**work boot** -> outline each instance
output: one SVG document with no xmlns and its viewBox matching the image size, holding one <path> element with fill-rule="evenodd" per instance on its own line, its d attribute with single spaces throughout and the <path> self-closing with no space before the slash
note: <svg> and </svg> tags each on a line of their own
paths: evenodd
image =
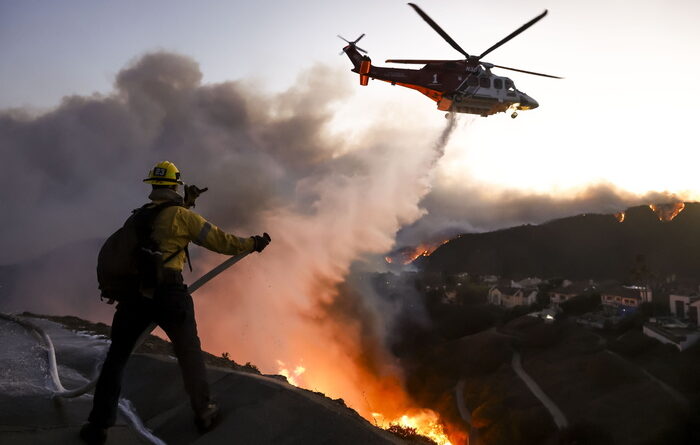
<svg viewBox="0 0 700 445">
<path fill-rule="evenodd" d="M 89 445 L 102 445 L 106 442 L 107 438 L 107 429 L 98 426 L 92 423 L 87 423 L 80 429 L 80 437 L 83 441 Z"/>
<path fill-rule="evenodd" d="M 214 402 L 210 402 L 204 410 L 195 416 L 195 423 L 200 433 L 204 433 L 209 431 L 213 429 L 218 421 L 220 416 L 220 411 L 218 405 Z"/>
</svg>

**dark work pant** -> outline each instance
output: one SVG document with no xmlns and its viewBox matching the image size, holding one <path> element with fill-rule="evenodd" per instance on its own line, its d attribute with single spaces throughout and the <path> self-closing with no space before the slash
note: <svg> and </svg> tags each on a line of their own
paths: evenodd
<svg viewBox="0 0 700 445">
<path fill-rule="evenodd" d="M 163 329 L 171 341 L 180 366 L 185 388 L 190 398 L 192 408 L 196 414 L 204 411 L 210 400 L 208 383 L 194 316 L 193 301 L 183 284 L 160 286 L 152 299 L 138 297 L 128 301 L 120 302 L 115 313 L 111 330 L 111 343 L 96 386 L 92 411 L 89 416 L 89 422 L 105 428 L 110 427 L 115 423 L 123 373 L 125 366 L 137 340 L 150 324 L 155 323 Z"/>
</svg>

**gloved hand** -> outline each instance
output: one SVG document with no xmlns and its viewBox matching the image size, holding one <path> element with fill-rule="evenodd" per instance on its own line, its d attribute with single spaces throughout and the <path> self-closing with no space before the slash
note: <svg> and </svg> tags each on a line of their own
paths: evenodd
<svg viewBox="0 0 700 445">
<path fill-rule="evenodd" d="M 271 239 L 271 238 L 268 233 L 265 232 L 262 236 L 258 235 L 253 236 L 254 242 L 254 246 L 253 250 L 257 252 L 262 252 L 263 249 L 270 243 Z"/>
<path fill-rule="evenodd" d="M 208 190 L 207 186 L 206 188 L 200 189 L 194 185 L 185 185 L 184 188 L 185 191 L 184 196 L 184 205 L 186 208 L 195 207 L 195 201 L 200 195 Z"/>
</svg>

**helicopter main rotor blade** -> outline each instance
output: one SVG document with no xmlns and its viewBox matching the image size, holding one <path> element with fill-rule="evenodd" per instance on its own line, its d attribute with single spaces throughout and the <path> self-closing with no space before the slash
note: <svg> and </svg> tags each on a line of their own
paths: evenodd
<svg viewBox="0 0 700 445">
<path fill-rule="evenodd" d="M 534 72 L 525 70 L 508 67 L 494 64 L 487 64 L 490 66 L 513 71 L 524 73 L 551 78 L 560 79 L 565 79 L 562 77 Z"/>
<path fill-rule="evenodd" d="M 425 21 L 446 41 L 455 49 L 465 56 L 466 58 L 470 57 L 468 53 L 461 48 L 445 31 L 414 3 L 408 3 L 421 17 Z"/>
<path fill-rule="evenodd" d="M 528 22 L 498 42 L 478 56 L 478 60 L 482 58 L 494 50 L 501 46 L 521 33 L 533 25 L 540 20 L 546 15 L 548 11 L 546 9 L 544 12 Z"/>
<path fill-rule="evenodd" d="M 384 62 L 388 63 L 411 64 L 419 64 L 438 63 L 459 62 L 463 62 L 463 59 L 451 60 L 444 60 L 422 59 L 389 59 Z"/>
</svg>

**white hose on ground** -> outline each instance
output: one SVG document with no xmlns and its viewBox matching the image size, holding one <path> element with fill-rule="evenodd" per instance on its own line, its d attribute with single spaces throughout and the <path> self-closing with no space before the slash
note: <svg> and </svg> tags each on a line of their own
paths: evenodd
<svg viewBox="0 0 700 445">
<path fill-rule="evenodd" d="M 144 438 L 149 441 L 154 445 L 167 445 L 166 443 L 156 436 L 145 426 L 140 418 L 131 404 L 131 402 L 123 398 L 119 398 L 118 406 L 124 415 L 130 422 L 133 428 Z"/>
<path fill-rule="evenodd" d="M 81 387 L 70 390 L 64 388 L 59 378 L 55 350 L 53 343 L 47 333 L 40 327 L 30 321 L 23 319 L 11 314 L 0 313 L 0 318 L 2 318 L 19 324 L 37 336 L 43 343 L 47 350 L 47 354 L 49 365 L 49 374 L 54 387 L 53 395 L 56 397 L 71 398 L 79 396 L 89 391 L 96 385 L 97 377 L 94 378 L 85 385 Z"/>
<path fill-rule="evenodd" d="M 85 394 L 95 387 L 99 373 L 86 384 L 78 388 L 69 390 L 63 387 L 59 377 L 55 349 L 52 340 L 42 328 L 31 322 L 13 315 L 0 312 L 0 318 L 14 322 L 26 328 L 42 341 L 47 350 L 50 377 L 54 387 L 53 397 L 72 398 Z M 201 277 L 188 287 L 188 292 L 192 293 L 225 270 L 245 257 L 249 253 L 244 253 L 229 258 Z M 163 444 L 163 442 L 148 431 L 130 406 L 121 399 L 118 405 L 140 434 L 155 444 Z M 149 336 L 151 331 L 157 326 L 152 323 L 139 338 L 134 347 L 134 351 Z"/>
</svg>

